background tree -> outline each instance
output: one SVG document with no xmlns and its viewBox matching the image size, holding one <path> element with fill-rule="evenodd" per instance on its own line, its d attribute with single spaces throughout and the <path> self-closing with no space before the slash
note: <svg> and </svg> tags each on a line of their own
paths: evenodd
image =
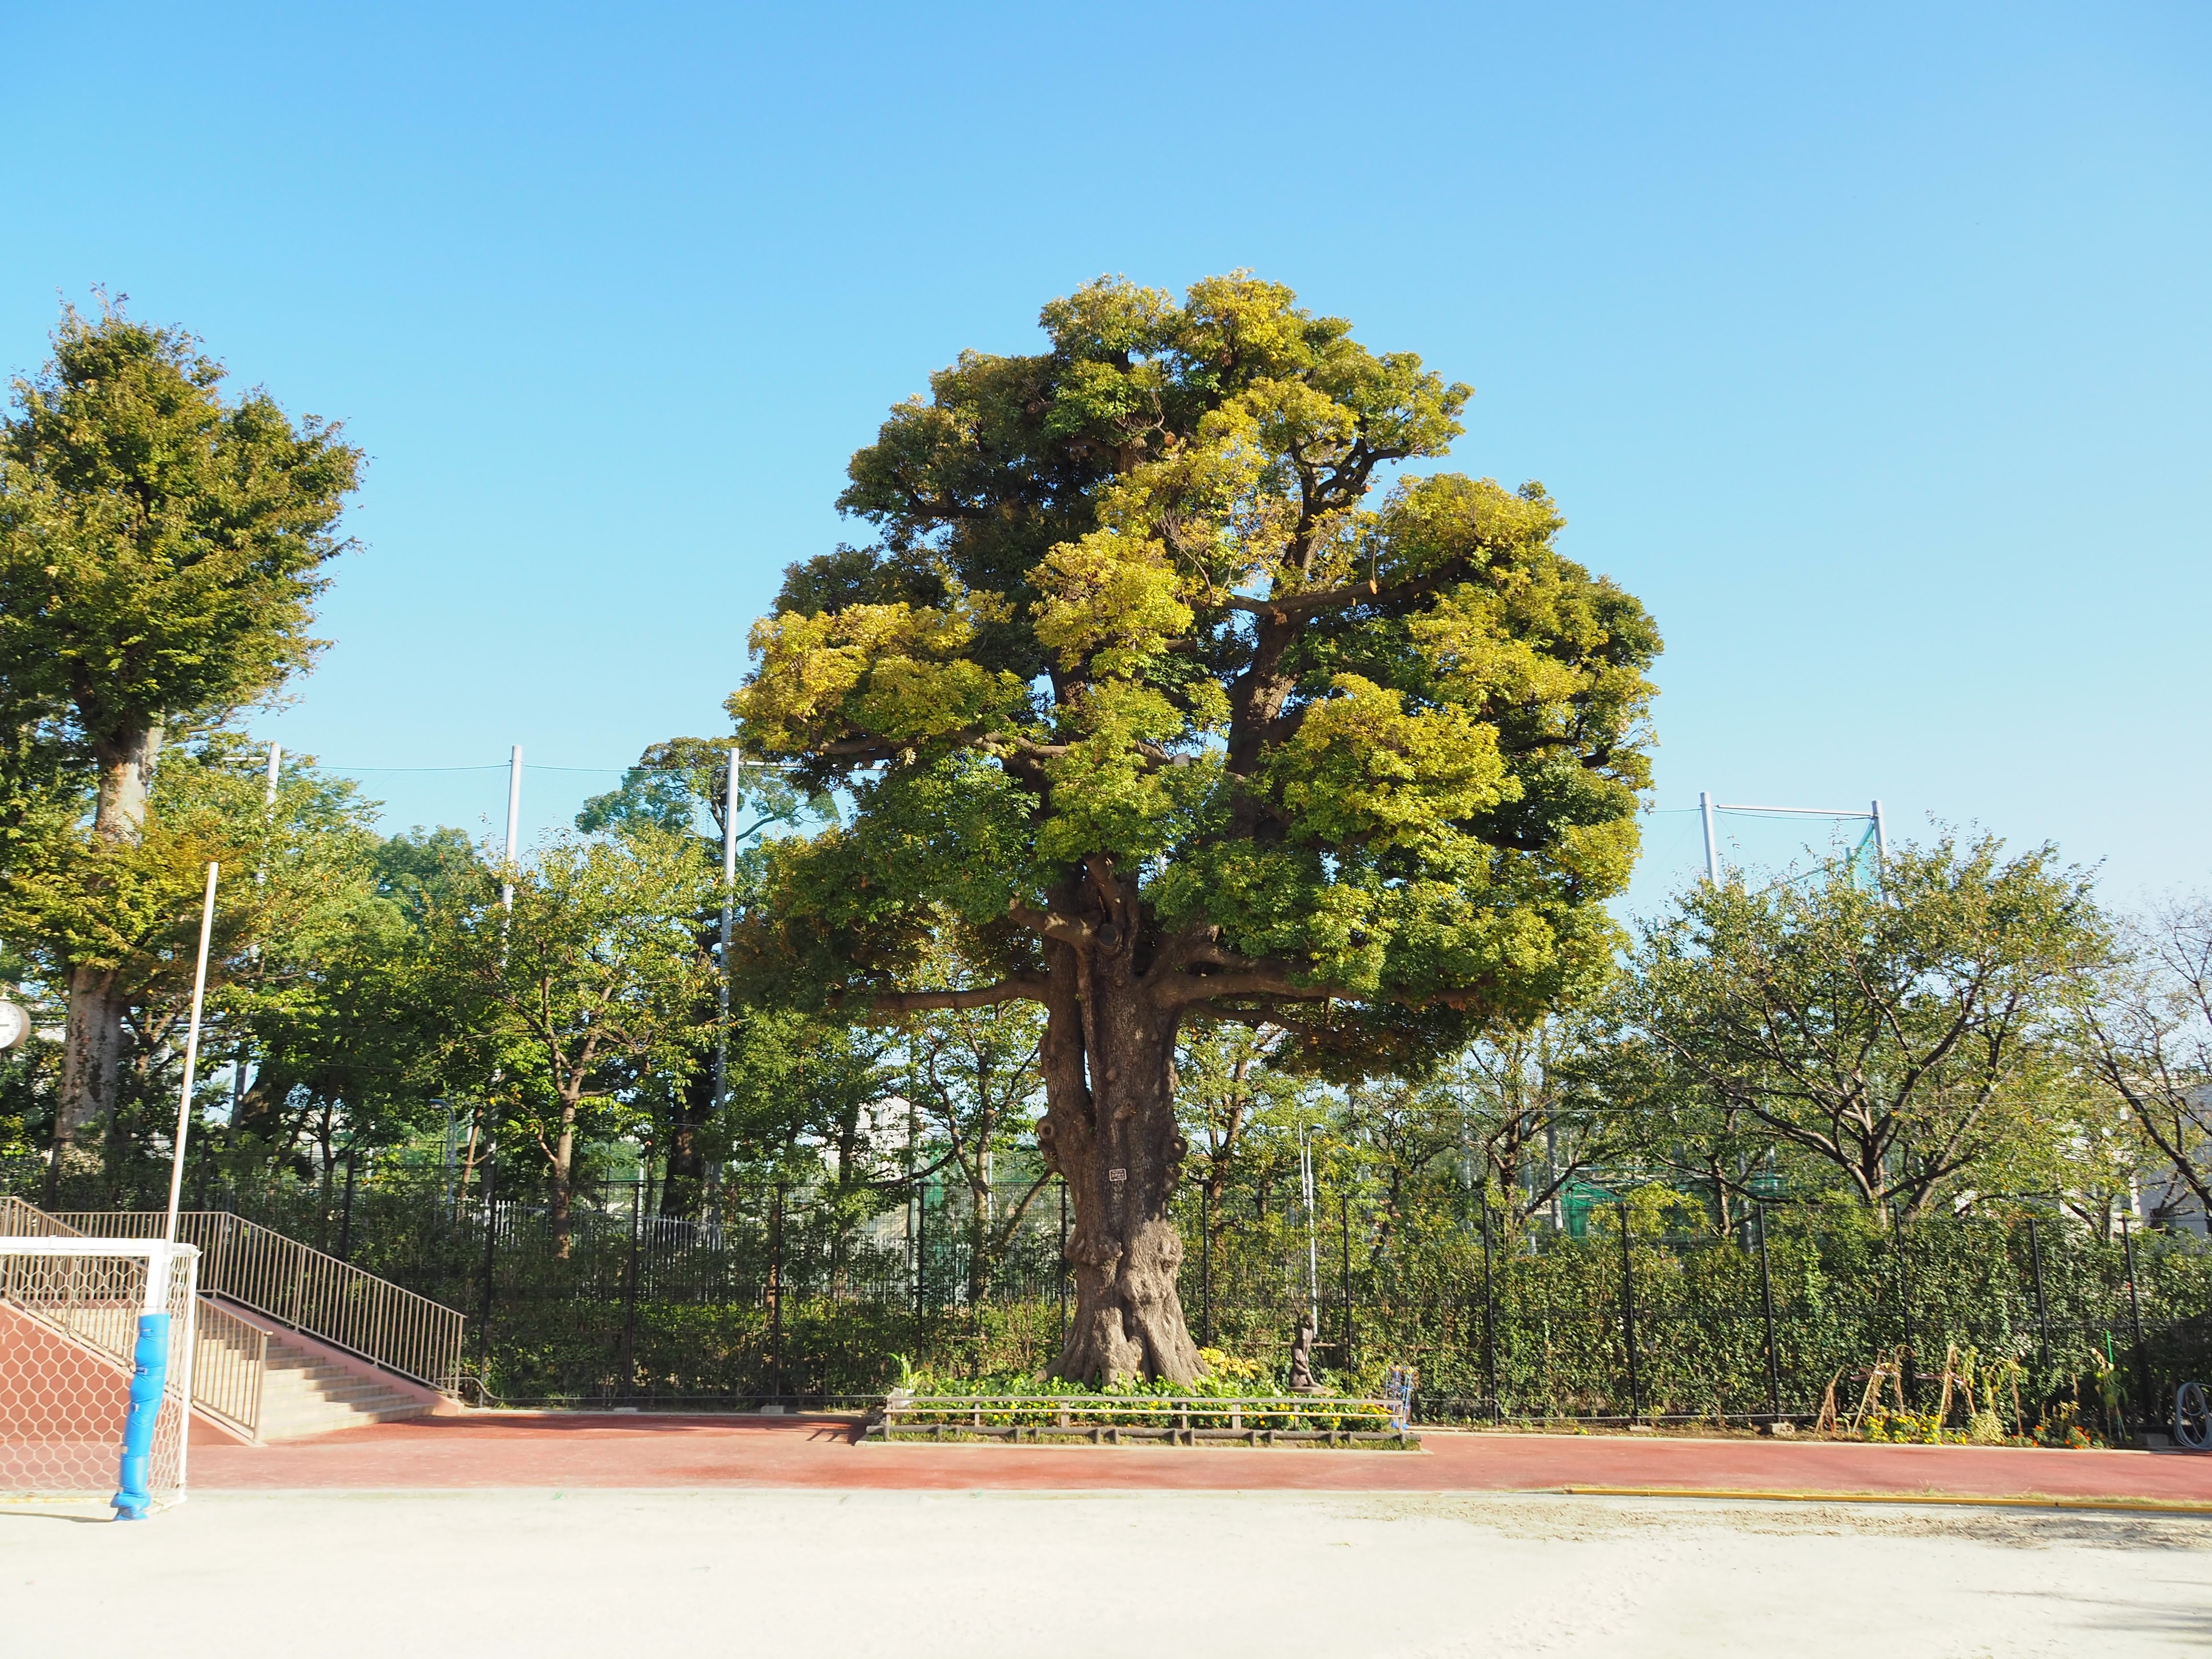
<svg viewBox="0 0 2212 1659">
<path fill-rule="evenodd" d="M 490 871 L 465 902 L 433 910 L 427 944 L 430 993 L 447 1012 L 452 1036 L 446 1072 L 494 1108 L 507 1134 L 533 1145 L 544 1164 L 556 1248 L 567 1253 L 576 1154 L 580 1140 L 611 1139 L 650 1112 L 653 1093 L 678 1087 L 698 1061 L 693 1021 L 713 969 L 700 949 L 693 922 L 712 874 L 688 837 L 642 825 L 623 836 L 560 841 L 542 850 L 515 878 L 512 911 L 504 908 Z"/>
<path fill-rule="evenodd" d="M 28 976 L 40 994 L 89 963 L 115 987 L 131 1036 L 109 1123 L 100 1196 L 120 1198 L 172 1135 L 206 860 L 225 865 L 211 956 L 201 1085 L 210 1109 L 230 1091 L 215 1057 L 231 1052 L 248 1028 L 267 1059 L 222 1136 L 222 1158 L 235 1171 L 290 1154 L 319 1100 L 325 1142 L 339 1122 L 398 1097 L 392 1075 L 409 1051 L 389 1028 L 371 1029 L 364 996 L 406 929 L 399 908 L 380 891 L 377 865 L 385 844 L 371 826 L 376 804 L 295 761 L 272 804 L 265 804 L 258 758 L 236 737 L 219 732 L 167 750 L 159 801 L 136 842 L 65 834 L 19 842 L 0 907 L 0 927 L 27 953 Z M 58 1160 L 48 1165 L 49 1194 L 58 1194 L 67 1173 Z M 43 1103 L 47 1132 L 56 1102 L 50 1086 Z M 204 1159 L 216 1145 L 203 1133 L 195 1144 Z"/>
<path fill-rule="evenodd" d="M 1637 601 L 1558 553 L 1559 514 L 1546 493 L 1447 473 L 1379 485 L 1398 463 L 1445 453 L 1467 395 L 1406 353 L 1373 354 L 1278 286 L 1239 275 L 1196 283 L 1185 298 L 1105 279 L 1043 309 L 1047 349 L 1028 357 L 965 354 L 853 459 L 841 507 L 877 527 L 879 541 L 796 566 L 753 640 L 758 665 L 731 703 L 750 750 L 794 760 L 805 781 L 852 790 L 848 824 L 773 848 L 746 934 L 760 981 L 867 1018 L 1027 1000 L 1044 1005 L 1042 1155 L 1069 1183 L 1076 1304 L 1057 1370 L 1064 1376 L 1191 1378 L 1200 1370 L 1175 1288 L 1182 1248 L 1167 1206 L 1188 1149 L 1172 1102 L 1172 1054 L 1183 1023 L 1206 1015 L 1278 1024 L 1313 1060 L 1347 1073 L 1415 1066 L 1456 1047 L 1480 1020 L 1532 1017 L 1606 966 L 1616 934 L 1601 908 L 1632 867 L 1655 629 Z M 963 960 L 989 968 L 988 982 L 947 987 L 926 976 L 946 933 Z"/>
<path fill-rule="evenodd" d="M 2153 1220 L 2166 1221 L 2190 1199 L 2206 1216 L 2212 1216 L 2212 902 L 2200 898 L 2167 906 L 2130 933 L 2124 958 L 2114 973 L 2082 1000 L 2075 1026 L 2086 1066 L 2126 1109 L 2154 1157 L 2143 1171 L 2153 1189 Z"/>
<path fill-rule="evenodd" d="M 731 742 L 680 737 L 648 745 L 617 789 L 587 799 L 576 819 L 577 829 L 589 835 L 647 825 L 701 839 L 700 854 L 719 867 L 726 824 Z M 655 1124 L 651 1138 L 662 1152 L 661 1214 L 686 1219 L 697 1215 L 707 1190 L 710 1162 L 726 1158 L 733 1149 L 731 1126 L 716 1124 L 716 1039 L 739 1040 L 723 1031 L 718 986 L 708 985 L 692 1023 L 697 1048 L 694 1063 L 680 1088 L 666 1098 L 663 1121 Z M 834 808 L 825 799 L 803 800 L 775 769 L 739 764 L 737 839 L 742 848 L 771 826 L 797 823 L 808 814 L 834 818 Z M 722 906 L 731 898 L 717 885 L 703 897 L 694 927 L 701 949 L 720 957 Z M 753 1039 L 763 1055 L 775 1054 L 791 1033 L 772 1023 Z M 757 877 L 747 864 L 742 877 L 749 884 Z M 733 1009 L 734 1022 L 749 1018 L 748 1010 Z"/>
<path fill-rule="evenodd" d="M 267 694 L 306 662 L 315 646 L 307 632 L 324 564 L 342 549 L 334 532 L 343 500 L 356 484 L 360 453 L 340 441 L 339 428 L 309 416 L 296 425 L 260 390 L 227 404 L 218 390 L 225 372 L 187 331 L 140 324 L 104 300 L 97 321 L 65 308 L 46 370 L 15 384 L 15 415 L 0 423 L 0 682 L 20 723 L 27 714 L 65 716 L 77 754 L 97 775 L 92 834 L 109 844 L 137 841 L 165 721 L 198 720 Z M 82 1128 L 112 1111 L 129 1009 L 114 968 L 89 960 L 73 968 L 57 1137 L 58 1159 Z M 106 878 L 96 857 L 87 854 L 85 879 Z"/>
<path fill-rule="evenodd" d="M 1452 1120 L 1474 1182 L 1516 1224 L 1554 1209 L 1560 1194 L 1575 1181 L 1596 1169 L 1633 1155 L 1637 1144 L 1627 1123 L 1589 1073 L 1591 1019 L 1587 1012 L 1575 1009 L 1522 1025 L 1504 1024 L 1483 1034 L 1450 1060 L 1438 1079 L 1441 1107 Z"/>
<path fill-rule="evenodd" d="M 1246 1175 L 1258 1138 L 1291 1121 L 1304 1091 L 1312 1086 L 1310 1079 L 1295 1076 L 1279 1063 L 1291 1048 L 1288 1032 L 1273 1024 L 1195 1020 L 1182 1028 L 1176 1065 L 1176 1102 L 1186 1141 L 1194 1147 L 1209 1236 L 1200 1241 L 1209 1250 L 1231 1224 L 1226 1202 L 1232 1186 Z"/>
<path fill-rule="evenodd" d="M 1647 927 L 1625 981 L 1621 1039 L 1637 1048 L 1633 1089 L 1612 1074 L 1617 1097 L 1643 1112 L 1644 1140 L 1674 1158 L 1702 1136 L 1717 1175 L 1759 1139 L 1793 1166 L 1838 1186 L 1879 1218 L 1893 1209 L 1909 1221 L 1948 1192 L 2045 1187 L 2055 1132 L 2081 1092 L 2057 1042 L 2072 989 L 2103 957 L 2106 930 L 2083 873 L 2061 867 L 2049 846 L 2007 860 L 1994 839 L 1963 847 L 1950 840 L 1893 851 L 1874 890 L 1849 859 L 1829 860 L 1805 882 L 1702 884 L 1679 897 L 1674 914 Z"/>
<path fill-rule="evenodd" d="M 949 1173 L 964 1187 L 969 1300 L 977 1304 L 986 1297 L 1030 1206 L 1051 1179 L 1048 1169 L 1018 1167 L 1014 1159 L 1036 1132 L 1040 1093 L 1036 1066 L 1045 1023 L 1031 1004 L 1011 1001 L 969 1008 L 941 1010 L 912 1018 L 904 1031 L 905 1085 L 931 1146 L 930 1168 Z M 957 986 L 969 977 L 963 969 L 950 964 L 932 973 L 939 983 Z M 1000 1177 L 1012 1176 L 1023 1182 L 1019 1190 L 1000 1195 Z"/>
</svg>

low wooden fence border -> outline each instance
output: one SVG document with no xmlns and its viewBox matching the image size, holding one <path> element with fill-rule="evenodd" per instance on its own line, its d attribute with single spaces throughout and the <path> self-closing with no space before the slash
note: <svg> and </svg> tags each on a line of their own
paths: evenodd
<svg viewBox="0 0 2212 1659">
<path fill-rule="evenodd" d="M 1109 1444 L 1152 1442 L 1176 1445 L 1222 1443 L 1253 1446 L 1300 1445 L 1419 1449 L 1420 1437 L 1404 1424 L 1394 1402 L 1384 1399 L 1297 1395 L 1272 1396 L 918 1395 L 893 1391 L 868 1425 L 867 1437 L 881 1441 L 983 1437 L 1014 1443 L 1075 1442 Z"/>
</svg>

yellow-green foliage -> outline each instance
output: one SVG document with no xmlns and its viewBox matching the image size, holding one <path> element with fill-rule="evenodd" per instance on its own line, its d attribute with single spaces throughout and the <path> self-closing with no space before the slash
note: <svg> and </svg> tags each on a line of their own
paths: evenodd
<svg viewBox="0 0 2212 1659">
<path fill-rule="evenodd" d="M 793 566 L 777 612 L 754 629 L 755 671 L 729 702 L 750 750 L 794 763 L 805 781 L 848 784 L 856 809 L 834 834 L 780 851 L 744 954 L 778 989 L 829 999 L 889 988 L 948 908 L 974 927 L 979 958 L 1017 975 L 1041 972 L 1034 939 L 1070 881 L 1118 870 L 1134 880 L 1149 949 L 1194 939 L 1249 988 L 1223 1011 L 1328 990 L 1315 1040 L 1352 1054 L 1436 1052 L 1482 1015 L 1527 1015 L 1602 971 L 1619 939 L 1601 902 L 1626 885 L 1635 854 L 1656 631 L 1636 600 L 1557 552 L 1561 516 L 1545 490 L 1439 471 L 1376 485 L 1378 469 L 1446 453 L 1468 393 L 1404 352 L 1373 353 L 1282 287 L 1240 273 L 1195 283 L 1183 298 L 1104 279 L 1043 308 L 1049 349 L 1031 358 L 963 354 L 854 457 L 841 507 L 878 529 L 881 541 Z"/>
</svg>

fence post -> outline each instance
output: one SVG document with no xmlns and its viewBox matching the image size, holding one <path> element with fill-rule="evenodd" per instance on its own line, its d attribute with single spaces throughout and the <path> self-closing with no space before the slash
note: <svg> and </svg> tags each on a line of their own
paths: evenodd
<svg viewBox="0 0 2212 1659">
<path fill-rule="evenodd" d="M 1628 1423 L 1633 1427 L 1640 1416 L 1640 1392 L 1636 1334 L 1636 1315 L 1633 1291 L 1631 1228 L 1628 1206 L 1625 1200 L 1618 1206 L 1622 1247 L 1624 1324 L 1629 1397 Z"/>
<path fill-rule="evenodd" d="M 350 1260 L 350 1238 L 356 1183 L 356 1170 L 358 1149 L 349 1146 L 347 1154 L 347 1170 L 343 1200 L 340 1245 L 337 1259 L 349 1264 Z"/>
<path fill-rule="evenodd" d="M 1486 1185 L 1480 1192 L 1480 1225 L 1484 1278 L 1484 1358 L 1489 1413 L 1493 1421 L 1502 1420 L 1502 1404 L 1498 1397 L 1496 1363 L 1494 1281 L 1490 1209 Z"/>
<path fill-rule="evenodd" d="M 1768 1208 L 1763 1201 L 1758 1206 L 1758 1232 L 1765 1346 L 1765 1357 L 1769 1391 L 1770 1419 L 1778 1421 L 1781 1414 L 1775 1322 L 1767 1236 Z"/>
<path fill-rule="evenodd" d="M 308 1248 L 296 1242 L 291 1242 L 291 1249 L 294 1265 L 289 1293 L 288 1322 L 296 1328 L 303 1326 L 302 1306 Z M 327 1238 L 327 1232 L 319 1226 L 318 1231 L 323 1237 Z"/>
<path fill-rule="evenodd" d="M 1211 1249 L 1210 1186 L 1202 1183 L 1200 1188 L 1201 1212 L 1201 1346 L 1211 1348 L 1213 1345 L 1213 1328 L 1210 1278 Z M 1063 1255 L 1064 1252 L 1064 1193 L 1063 1189 Z"/>
<path fill-rule="evenodd" d="M 1342 1231 L 1341 1290 L 1344 1307 L 1344 1364 L 1346 1370 L 1352 1370 L 1354 1361 L 1355 1326 L 1352 1295 L 1352 1239 L 1349 1209 L 1349 1190 L 1340 1195 L 1340 1222 Z"/>
<path fill-rule="evenodd" d="M 2132 1228 L 2124 1218 L 2120 1223 L 2127 1274 L 2131 1330 L 2135 1347 L 2141 1417 L 2147 1433 L 2153 1419 L 2154 1407 L 2141 1317 L 2136 1281 L 2136 1267 L 2132 1245 Z"/>
<path fill-rule="evenodd" d="M 489 1390 L 489 1350 L 494 1306 L 494 1278 L 495 1234 L 495 1157 L 489 1149 L 481 1164 L 480 1200 L 484 1212 L 484 1237 L 482 1296 L 479 1316 L 480 1388 Z"/>
<path fill-rule="evenodd" d="M 2047 1387 L 2051 1365 L 2051 1353 L 2047 1310 L 2036 1218 L 2030 1213 L 2027 1222 L 2031 1251 L 2032 1274 L 2036 1308 L 2041 1367 L 2045 1374 L 2043 1381 Z"/>
<path fill-rule="evenodd" d="M 922 1357 L 926 1331 L 925 1310 L 925 1284 L 927 1270 L 927 1176 L 916 1182 L 915 1191 L 916 1220 L 915 1239 L 914 1295 L 916 1355 L 918 1359 Z"/>
</svg>

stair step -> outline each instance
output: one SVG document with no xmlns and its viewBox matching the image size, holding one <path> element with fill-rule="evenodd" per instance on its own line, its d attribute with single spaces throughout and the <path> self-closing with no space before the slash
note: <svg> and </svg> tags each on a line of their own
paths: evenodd
<svg viewBox="0 0 2212 1659">
<path fill-rule="evenodd" d="M 283 1416 L 262 1423 L 258 1434 L 264 1442 L 298 1438 L 428 1414 L 426 1407 L 410 1406 L 372 1412 L 336 1411 L 308 1416 Z"/>
</svg>

